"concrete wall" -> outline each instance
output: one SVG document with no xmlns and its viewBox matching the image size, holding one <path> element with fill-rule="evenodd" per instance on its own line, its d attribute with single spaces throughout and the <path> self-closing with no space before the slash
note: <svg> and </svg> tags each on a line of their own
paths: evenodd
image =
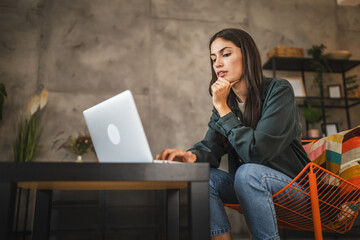
<svg viewBox="0 0 360 240">
<path fill-rule="evenodd" d="M 0 124 L 0 143 L 1 161 L 12 161 L 13 124 L 21 113 L 26 112 L 27 102 L 44 87 L 50 91 L 49 100 L 43 119 L 43 129 L 37 161 L 73 161 L 76 157 L 69 155 L 64 159 L 66 152 L 51 149 L 55 136 L 61 131 L 74 136 L 87 130 L 82 114 L 83 110 L 126 89 L 132 90 L 154 155 L 166 147 L 175 148 L 189 148 L 204 136 L 211 111 L 211 99 L 207 90 L 210 77 L 208 43 L 210 36 L 221 29 L 231 27 L 241 28 L 249 32 L 257 42 L 263 61 L 267 61 L 266 52 L 280 44 L 308 49 L 314 44 L 324 43 L 329 50 L 347 49 L 352 52 L 352 59 L 360 59 L 360 7 L 338 7 L 335 0 L 287 0 L 214 0 L 202 1 L 186 0 L 180 1 L 165 0 L 0 0 L 0 82 L 5 84 L 9 95 L 5 103 L 4 118 Z M 330 120 L 338 122 L 341 130 L 346 129 L 346 121 L 342 114 L 335 112 Z M 352 126 L 360 123 L 360 107 L 351 108 Z M 96 161 L 93 154 L 84 155 L 85 161 Z M 311 87 L 311 74 L 307 74 L 309 93 L 314 91 Z M 338 81 L 332 76 L 327 84 Z M 286 76 L 300 73 L 280 73 Z M 351 72 L 360 74 L 358 68 Z M 271 76 L 270 71 L 265 71 L 266 76 Z"/>
<path fill-rule="evenodd" d="M 204 136 L 211 108 L 211 100 L 207 92 L 210 75 L 208 55 L 208 40 L 213 33 L 225 27 L 234 27 L 243 28 L 251 34 L 257 43 L 264 63 L 266 59 L 266 52 L 279 44 L 300 47 L 307 49 L 313 45 L 323 43 L 328 47 L 328 51 L 339 49 L 350 49 L 353 59 L 360 59 L 360 48 L 358 44 L 360 33 L 360 7 L 340 7 L 333 1 L 323 0 L 313 1 L 309 0 L 303 1 L 258 0 L 246 1 L 231 0 L 227 1 L 167 1 L 163 0 L 105 1 L 86 0 L 67 1 L 45 0 L 19 1 L 1 0 L 0 5 L 0 81 L 6 85 L 9 96 L 5 104 L 4 119 L 0 124 L 2 161 L 12 160 L 11 147 L 13 135 L 12 125 L 20 113 L 26 111 L 27 103 L 34 94 L 45 88 L 50 91 L 49 101 L 44 117 L 44 127 L 41 142 L 41 148 L 37 161 L 58 161 L 65 154 L 63 150 L 56 152 L 50 148 L 57 133 L 63 131 L 74 136 L 79 132 L 87 131 L 81 111 L 126 89 L 132 89 L 154 155 L 166 147 L 187 148 Z M 360 119 L 359 108 L 354 107 L 351 115 L 353 126 L 357 125 Z M 310 82 L 307 90 L 311 93 L 311 74 L 307 75 Z M 337 119 L 342 129 L 346 119 Z M 280 76 L 295 75 L 300 73 L 280 73 Z M 94 161 L 94 157 L 90 154 L 86 159 Z M 265 71 L 266 75 L 271 76 L 271 72 Z M 64 160 L 72 161 L 70 156 Z"/>
</svg>

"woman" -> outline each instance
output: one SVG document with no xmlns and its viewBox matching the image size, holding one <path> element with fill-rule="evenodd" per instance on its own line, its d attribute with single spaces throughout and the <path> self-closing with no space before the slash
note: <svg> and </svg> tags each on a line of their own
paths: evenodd
<svg viewBox="0 0 360 240">
<path fill-rule="evenodd" d="M 268 79 L 263 77 L 259 52 L 251 36 L 241 29 L 224 29 L 213 36 L 209 43 L 212 77 L 209 88 L 214 108 L 205 138 L 188 151 L 177 149 L 166 149 L 159 155 L 159 159 L 187 162 L 209 162 L 211 166 L 209 186 L 210 198 L 210 234 L 213 239 L 231 239 L 229 223 L 222 203 L 240 203 L 248 226 L 254 239 L 279 239 L 277 224 L 272 195 L 290 182 L 303 168 L 310 161 L 301 145 L 301 129 L 298 119 L 298 113 L 291 85 L 286 80 L 278 79 Z M 229 161 L 229 174 L 218 169 L 222 156 L 227 153 Z"/>
</svg>

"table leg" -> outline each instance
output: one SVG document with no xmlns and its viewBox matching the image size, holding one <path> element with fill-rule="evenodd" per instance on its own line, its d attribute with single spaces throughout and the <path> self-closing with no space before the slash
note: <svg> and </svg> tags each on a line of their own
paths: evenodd
<svg viewBox="0 0 360 240">
<path fill-rule="evenodd" d="M 167 239 L 172 240 L 179 240 L 179 222 L 180 224 L 179 217 L 179 205 L 180 203 L 179 198 L 180 194 L 179 193 L 180 189 L 169 189 L 171 190 L 167 190 L 167 219 Z"/>
<path fill-rule="evenodd" d="M 33 240 L 47 240 L 49 239 L 50 227 L 51 211 L 52 203 L 52 191 L 50 190 L 38 190 L 36 194 L 35 214 L 34 218 L 33 233 Z"/>
<path fill-rule="evenodd" d="M 100 240 L 105 240 L 106 238 L 106 223 L 107 209 L 106 204 L 107 206 L 108 192 L 104 190 L 100 190 L 102 191 L 99 191 L 99 215 L 100 221 L 98 225 L 99 225 L 99 232 L 101 236 Z"/>
<path fill-rule="evenodd" d="M 167 194 L 166 190 L 157 190 L 156 193 L 155 204 L 156 204 L 155 208 L 156 214 L 155 223 L 156 221 L 156 235 L 155 239 L 160 240 L 166 240 L 167 238 L 167 214 L 166 216 L 167 210 L 167 200 L 166 198 Z"/>
<path fill-rule="evenodd" d="M 209 207 L 209 192 L 208 188 L 209 188 L 208 182 L 191 182 L 189 188 L 188 198 L 189 218 L 189 233 L 190 239 L 195 240 L 210 240 Z"/>
<path fill-rule="evenodd" d="M 5 239 L 8 240 L 13 239 L 13 235 L 12 235 L 14 216 L 15 209 L 16 191 L 16 185 L 12 183 L 3 182 L 1 183 L 0 184 L 0 218 L 0 233 L 1 239 Z"/>
</svg>

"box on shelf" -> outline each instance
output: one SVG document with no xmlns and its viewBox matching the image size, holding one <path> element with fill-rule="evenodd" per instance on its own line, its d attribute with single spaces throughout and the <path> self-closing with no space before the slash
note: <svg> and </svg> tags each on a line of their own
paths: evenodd
<svg viewBox="0 0 360 240">
<path fill-rule="evenodd" d="M 270 59 L 270 58 L 275 56 L 278 57 L 293 57 L 300 58 L 304 57 L 304 52 L 303 48 L 298 48 L 286 46 L 284 46 L 279 45 L 267 53 L 267 58 Z"/>
</svg>

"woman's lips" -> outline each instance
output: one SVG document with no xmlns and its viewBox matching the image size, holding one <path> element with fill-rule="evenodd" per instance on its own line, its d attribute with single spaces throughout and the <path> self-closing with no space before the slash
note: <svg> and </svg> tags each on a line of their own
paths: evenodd
<svg viewBox="0 0 360 240">
<path fill-rule="evenodd" d="M 217 73 L 218 77 L 224 77 L 227 73 L 227 71 L 220 71 Z"/>
</svg>

